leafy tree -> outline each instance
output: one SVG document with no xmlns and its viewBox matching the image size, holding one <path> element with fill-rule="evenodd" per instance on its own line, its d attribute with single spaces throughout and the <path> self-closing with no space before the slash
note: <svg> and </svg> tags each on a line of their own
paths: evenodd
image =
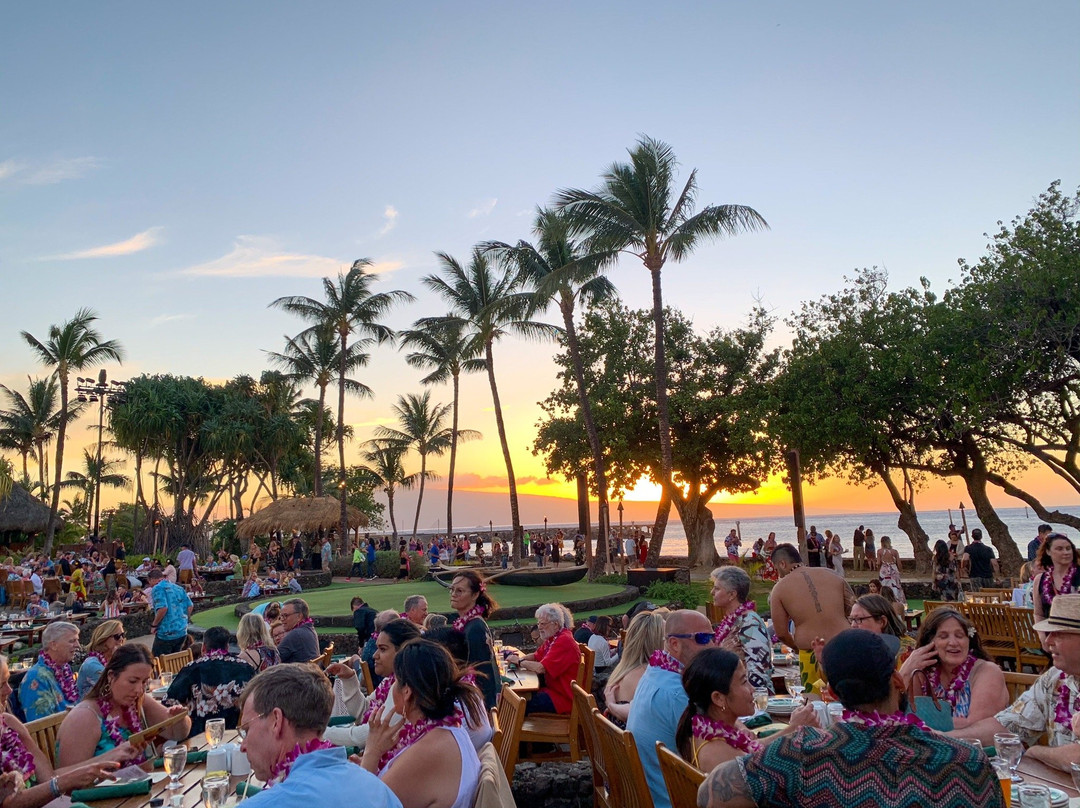
<svg viewBox="0 0 1080 808">
<path fill-rule="evenodd" d="M 401 444 L 387 441 L 370 440 L 364 446 L 362 457 L 365 463 L 357 467 L 359 479 L 363 480 L 365 485 L 381 490 L 388 498 L 388 512 L 395 542 L 399 539 L 394 512 L 394 499 L 397 488 L 410 489 L 419 482 L 419 474 L 406 475 L 402 460 L 406 450 Z"/>
<path fill-rule="evenodd" d="M 385 521 L 383 517 L 386 507 L 381 503 L 375 500 L 374 495 L 376 484 L 372 477 L 359 466 L 350 466 L 347 470 L 347 487 L 348 493 L 347 504 L 361 511 L 368 517 L 370 529 L 379 530 L 385 528 Z M 324 489 L 332 488 L 336 481 L 340 476 L 336 467 L 332 466 L 324 471 Z"/>
<path fill-rule="evenodd" d="M 48 495 L 48 454 L 46 450 L 59 428 L 61 414 L 59 408 L 59 385 L 57 375 L 53 374 L 43 379 L 28 378 L 27 395 L 0 385 L 11 408 L 0 412 L 0 446 L 17 451 L 21 455 L 23 478 L 29 484 L 28 455 L 33 455 L 38 473 L 37 490 L 42 499 Z M 78 418 L 84 405 L 76 401 L 70 404 L 67 421 L 68 425 Z"/>
</svg>

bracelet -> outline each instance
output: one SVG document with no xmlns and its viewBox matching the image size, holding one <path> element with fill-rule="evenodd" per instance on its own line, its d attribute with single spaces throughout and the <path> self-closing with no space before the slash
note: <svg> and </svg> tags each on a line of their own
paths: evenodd
<svg viewBox="0 0 1080 808">
<path fill-rule="evenodd" d="M 56 798 L 60 797 L 62 792 L 59 786 L 58 777 L 54 776 L 49 782 L 50 790 L 53 797 Z"/>
</svg>

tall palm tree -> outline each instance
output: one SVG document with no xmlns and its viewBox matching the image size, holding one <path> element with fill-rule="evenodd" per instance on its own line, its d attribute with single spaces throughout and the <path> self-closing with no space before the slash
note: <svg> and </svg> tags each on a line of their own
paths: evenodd
<svg viewBox="0 0 1080 808">
<path fill-rule="evenodd" d="M 63 456 L 69 410 L 69 383 L 71 371 L 83 371 L 109 360 L 122 362 L 124 353 L 122 346 L 116 340 L 104 340 L 92 324 L 99 318 L 90 308 L 83 308 L 70 320 L 58 326 L 50 326 L 48 336 L 44 342 L 39 340 L 28 332 L 22 330 L 21 335 L 42 363 L 49 367 L 54 367 L 60 383 L 61 405 L 60 410 L 61 416 L 56 438 L 55 482 L 53 487 L 49 522 L 43 551 L 50 554 L 57 526 L 60 501 L 60 489 L 63 478 Z"/>
<path fill-rule="evenodd" d="M 44 499 L 47 488 L 45 479 L 48 465 L 46 449 L 58 430 L 60 417 L 59 402 L 59 387 L 57 377 L 53 374 L 43 379 L 28 378 L 28 387 L 26 395 L 1 385 L 0 389 L 5 395 L 11 408 L 0 412 L 0 445 L 18 451 L 22 459 L 23 478 L 29 480 L 27 456 L 32 454 L 38 469 L 38 492 Z M 82 410 L 82 404 L 75 403 L 69 412 L 68 423 L 72 423 Z"/>
<path fill-rule="evenodd" d="M 769 227 L 763 217 L 752 208 L 740 205 L 710 205 L 694 213 L 697 191 L 696 168 L 679 192 L 675 184 L 678 165 L 672 149 L 664 142 L 645 136 L 629 151 L 630 163 L 614 163 L 602 174 L 600 187 L 594 191 L 565 189 L 556 193 L 556 204 L 570 215 L 578 233 L 588 233 L 590 249 L 627 251 L 637 256 L 651 274 L 653 299 L 654 349 L 663 494 L 650 546 L 650 561 L 658 557 L 668 517 L 673 466 L 668 399 L 661 272 L 668 259 L 679 262 L 688 258 L 695 248 L 706 239 L 732 236 Z"/>
<path fill-rule="evenodd" d="M 401 345 L 414 349 L 405 357 L 410 366 L 432 371 L 420 381 L 425 385 L 445 382 L 449 379 L 452 383 L 452 419 L 447 492 L 447 535 L 453 536 L 453 489 L 456 466 L 457 444 L 459 428 L 459 393 L 460 377 L 462 373 L 482 371 L 484 367 L 483 361 L 477 358 L 478 344 L 467 337 L 464 324 L 460 320 L 443 318 L 435 319 L 425 318 L 416 322 L 413 329 L 400 332 Z"/>
<path fill-rule="evenodd" d="M 377 438 L 416 450 L 421 458 L 418 498 L 414 520 L 412 539 L 416 536 L 426 479 L 435 477 L 427 472 L 427 459 L 429 455 L 440 456 L 449 449 L 454 438 L 468 440 L 480 437 L 480 433 L 473 430 L 456 430 L 445 426 L 446 417 L 453 405 L 432 404 L 429 390 L 421 395 L 411 394 L 399 397 L 393 409 L 398 421 L 399 429 L 381 426 L 376 429 Z"/>
<path fill-rule="evenodd" d="M 376 294 L 370 290 L 377 277 L 367 271 L 372 264 L 371 259 L 357 259 L 347 273 L 340 273 L 336 279 L 323 278 L 325 301 L 302 296 L 288 296 L 277 299 L 270 305 L 293 313 L 314 324 L 311 330 L 329 326 L 336 333 L 340 342 L 338 373 L 338 426 L 340 517 L 339 541 L 343 544 L 348 541 L 347 494 L 347 473 L 343 430 L 345 423 L 344 411 L 349 355 L 349 342 L 354 333 L 360 332 L 360 344 L 367 346 L 375 342 L 381 343 L 393 339 L 394 331 L 378 321 L 397 303 L 411 301 L 414 297 L 406 291 L 398 290 Z"/>
<path fill-rule="evenodd" d="M 84 448 L 83 453 L 83 466 L 81 470 L 69 471 L 60 486 L 67 488 L 74 488 L 83 493 L 88 512 L 88 534 L 92 527 L 90 519 L 94 512 L 95 494 L 102 487 L 126 489 L 131 483 L 131 478 L 115 470 L 121 465 L 119 461 L 96 457 L 94 453 Z M 100 470 L 100 480 L 98 476 Z"/>
<path fill-rule="evenodd" d="M 599 518 L 596 554 L 591 559 L 591 578 L 602 574 L 607 565 L 609 528 L 608 489 L 604 456 L 587 391 L 582 360 L 574 321 L 575 307 L 578 301 L 588 305 L 611 299 L 616 295 L 615 287 L 602 273 L 616 258 L 617 252 L 611 250 L 589 253 L 572 237 L 572 223 L 565 212 L 539 208 L 534 225 L 537 246 L 522 240 L 514 246 L 497 242 L 489 243 L 488 249 L 506 255 L 518 268 L 527 287 L 534 290 L 533 299 L 534 307 L 543 310 L 553 301 L 557 304 L 563 319 L 564 336 L 578 390 L 580 407 L 592 456 L 597 490 Z"/>
<path fill-rule="evenodd" d="M 520 565 L 522 546 L 522 533 L 516 483 L 495 376 L 493 342 L 512 332 L 529 337 L 554 334 L 553 326 L 527 319 L 531 296 L 518 291 L 517 272 L 497 272 L 494 260 L 475 248 L 468 267 L 462 266 L 457 260 L 445 253 L 436 253 L 442 268 L 442 275 L 428 275 L 423 278 L 424 285 L 441 296 L 451 309 L 450 321 L 457 320 L 466 325 L 471 337 L 482 349 L 492 395 L 497 427 L 507 471 L 513 531 L 513 558 L 515 565 Z"/>
<path fill-rule="evenodd" d="M 358 467 L 362 474 L 366 475 L 371 482 L 385 493 L 388 499 L 388 512 L 391 523 L 394 543 L 397 544 L 398 534 L 394 512 L 394 500 L 395 492 L 398 487 L 406 489 L 412 488 L 420 478 L 419 474 L 406 475 L 402 460 L 407 449 L 404 445 L 389 441 L 371 440 L 365 443 L 361 456 L 365 462 Z"/>
</svg>

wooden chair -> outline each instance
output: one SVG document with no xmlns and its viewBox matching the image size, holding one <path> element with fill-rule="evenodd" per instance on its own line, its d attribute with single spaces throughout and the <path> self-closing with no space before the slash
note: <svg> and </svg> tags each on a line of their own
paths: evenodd
<svg viewBox="0 0 1080 808">
<path fill-rule="evenodd" d="M 362 679 L 362 683 L 365 695 L 370 696 L 374 693 L 375 687 L 370 666 L 365 660 L 360 660 L 360 672 Z"/>
<path fill-rule="evenodd" d="M 498 702 L 499 729 L 502 733 L 500 743 L 496 748 L 508 781 L 512 783 L 514 770 L 519 758 L 520 735 L 525 716 L 525 700 L 504 683 Z"/>
<path fill-rule="evenodd" d="M 32 582 L 28 580 L 15 579 L 8 582 L 10 601 L 12 607 L 18 609 L 24 609 L 29 602 L 29 597 L 34 591 Z"/>
<path fill-rule="evenodd" d="M 59 726 L 67 715 L 69 710 L 66 710 L 26 723 L 26 728 L 40 749 L 48 756 L 51 763 L 54 768 L 58 767 L 56 752 L 56 743 Z"/>
<path fill-rule="evenodd" d="M 1018 668 L 1019 660 L 1019 651 L 1016 638 L 1013 632 L 1011 612 L 1013 607 L 999 604 L 969 602 L 967 606 L 967 615 L 979 633 L 982 645 L 987 654 L 993 658 L 1011 660 L 1014 669 Z"/>
<path fill-rule="evenodd" d="M 193 655 L 190 649 L 186 649 L 182 651 L 170 654 L 165 654 L 157 657 L 156 661 L 159 673 L 164 672 L 178 673 L 182 668 L 193 661 Z"/>
<path fill-rule="evenodd" d="M 1017 670 L 1022 672 L 1025 665 L 1034 668 L 1038 674 L 1042 672 L 1051 664 L 1050 656 L 1041 647 L 1041 640 L 1033 628 L 1034 621 L 1033 608 L 1018 608 L 1012 607 L 1010 611 L 1013 633 L 1016 639 L 1018 654 L 1018 661 Z"/>
<path fill-rule="evenodd" d="M 629 732 L 622 730 L 600 714 L 598 710 L 594 710 L 592 716 L 600 744 L 601 752 L 610 771 L 619 773 L 610 780 L 611 794 L 611 804 L 620 808 L 653 808 L 654 804 L 641 762 L 633 735 Z"/>
<path fill-rule="evenodd" d="M 1028 674 L 1006 671 L 1004 673 L 1005 681 L 1011 701 L 1015 702 L 1039 677 L 1037 674 Z"/>
<path fill-rule="evenodd" d="M 705 774 L 670 750 L 662 742 L 656 741 L 656 749 L 661 771 L 673 808 L 696 808 L 698 788 L 705 779 Z"/>
<path fill-rule="evenodd" d="M 581 717 L 580 724 L 586 752 L 592 764 L 595 808 L 614 808 L 610 795 L 611 790 L 610 785 L 611 776 L 607 768 L 600 745 L 599 738 L 592 717 L 593 711 L 597 710 L 596 700 L 592 694 L 585 691 L 576 682 L 571 685 L 576 710 Z"/>
<path fill-rule="evenodd" d="M 488 712 L 489 723 L 493 732 L 490 742 L 497 750 L 501 744 L 502 736 L 502 730 L 499 721 L 497 708 L 493 706 Z"/>
<path fill-rule="evenodd" d="M 311 660 L 310 663 L 318 665 L 322 669 L 324 669 L 330 665 L 332 658 L 334 647 L 334 643 L 330 643 L 323 652 L 323 653 Z"/>
<path fill-rule="evenodd" d="M 57 577 L 43 578 L 43 596 L 47 598 L 51 594 L 55 594 L 59 597 L 63 595 L 62 581 Z"/>
<path fill-rule="evenodd" d="M 934 609 L 942 607 L 948 607 L 955 608 L 959 611 L 963 611 L 960 607 L 964 604 L 957 602 L 926 600 L 923 603 L 924 619 L 929 616 Z"/>
<path fill-rule="evenodd" d="M 1008 603 L 1012 601 L 1013 593 L 1011 588 L 981 588 L 978 594 L 982 594 L 994 598 L 997 602 L 1004 603 Z"/>
<path fill-rule="evenodd" d="M 579 665 L 577 674 L 574 680 L 587 692 L 591 692 L 595 667 L 595 652 L 585 644 L 578 643 L 582 655 Z"/>
<path fill-rule="evenodd" d="M 532 744 L 553 744 L 557 748 L 552 752 L 535 753 L 530 749 L 520 756 L 522 760 L 542 761 L 568 760 L 576 763 L 581 757 L 579 732 L 580 726 L 580 717 L 576 705 L 572 705 L 569 715 L 550 713 L 533 713 L 525 717 L 520 734 L 520 742 Z M 586 692 L 591 691 L 595 653 L 585 645 L 577 644 L 582 654 L 574 681 L 578 682 Z"/>
<path fill-rule="evenodd" d="M 505 774 L 493 743 L 487 743 L 479 750 L 480 770 L 477 791 L 472 804 L 473 808 L 502 808 L 515 805 L 510 783 Z"/>
</svg>

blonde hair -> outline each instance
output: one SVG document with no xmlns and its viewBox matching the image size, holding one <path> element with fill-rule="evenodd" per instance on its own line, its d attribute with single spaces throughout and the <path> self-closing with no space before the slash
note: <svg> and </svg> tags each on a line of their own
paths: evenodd
<svg viewBox="0 0 1080 808">
<path fill-rule="evenodd" d="M 238 644 L 243 651 L 257 642 L 262 642 L 266 647 L 273 648 L 277 647 L 273 641 L 270 628 L 262 616 L 253 612 L 249 612 L 242 617 L 239 623 L 236 635 Z"/>
<path fill-rule="evenodd" d="M 665 614 L 655 612 L 642 612 L 635 616 L 628 627 L 619 661 L 609 678 L 608 684 L 613 685 L 637 668 L 647 663 L 652 652 L 663 648 L 665 640 Z"/>
<path fill-rule="evenodd" d="M 99 624 L 94 630 L 90 638 L 87 648 L 88 651 L 102 651 L 106 641 L 115 634 L 124 632 L 124 626 L 119 620 L 113 619 L 108 619 Z"/>
</svg>

